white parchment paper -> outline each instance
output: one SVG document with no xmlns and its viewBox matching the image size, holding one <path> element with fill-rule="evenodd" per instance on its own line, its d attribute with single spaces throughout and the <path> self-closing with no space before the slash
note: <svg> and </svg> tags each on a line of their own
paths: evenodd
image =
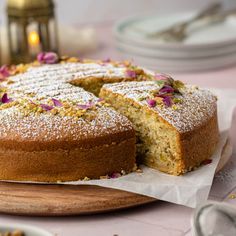
<svg viewBox="0 0 236 236">
<path fill-rule="evenodd" d="M 160 172 L 147 167 L 142 166 L 143 173 L 133 173 L 114 179 L 113 179 L 82 181 L 76 181 L 64 183 L 65 184 L 72 184 L 76 185 L 81 184 L 99 185 L 100 186 L 114 188 L 128 191 L 145 195 L 174 203 L 181 204 L 186 206 L 193 207 L 202 202 L 207 200 L 214 176 L 216 168 L 220 159 L 222 150 L 226 142 L 228 135 L 228 131 L 231 125 L 232 116 L 234 107 L 236 107 L 236 90 L 229 90 L 209 89 L 218 96 L 218 110 L 219 126 L 221 134 L 219 143 L 217 149 L 212 157 L 213 161 L 211 164 L 203 166 L 194 171 L 188 173 L 182 176 L 173 176 L 166 174 Z"/>
<path fill-rule="evenodd" d="M 220 140 L 217 149 L 212 157 L 212 163 L 201 167 L 194 171 L 188 173 L 182 176 L 172 176 L 144 166 L 142 167 L 143 173 L 133 173 L 114 179 L 95 180 L 83 181 L 78 181 L 58 183 L 59 184 L 82 185 L 95 185 L 112 188 L 124 190 L 152 197 L 170 202 L 192 207 L 196 207 L 196 205 L 201 203 L 206 200 L 207 200 L 214 176 L 216 168 L 220 159 L 222 150 L 228 137 L 228 131 L 231 125 L 233 111 L 236 106 L 236 90 L 229 90 L 209 89 L 218 96 L 218 114 L 220 133 L 221 131 Z"/>
</svg>

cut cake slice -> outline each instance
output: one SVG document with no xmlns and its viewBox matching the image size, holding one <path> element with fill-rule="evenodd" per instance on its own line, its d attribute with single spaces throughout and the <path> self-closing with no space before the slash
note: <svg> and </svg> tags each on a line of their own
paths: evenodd
<svg viewBox="0 0 236 236">
<path fill-rule="evenodd" d="M 173 175 L 180 175 L 197 167 L 212 155 L 217 145 L 219 135 L 217 117 L 217 99 L 213 94 L 206 90 L 199 89 L 195 86 L 186 86 L 181 82 L 167 77 L 166 79 L 155 81 L 129 82 L 104 85 L 100 93 L 100 97 L 110 104 L 118 111 L 127 117 L 133 124 L 136 131 L 137 141 L 138 162 L 143 163 L 148 166 Z"/>
</svg>

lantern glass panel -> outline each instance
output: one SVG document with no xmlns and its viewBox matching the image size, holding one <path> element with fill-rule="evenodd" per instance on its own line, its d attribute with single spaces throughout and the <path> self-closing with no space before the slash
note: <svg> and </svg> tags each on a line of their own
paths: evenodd
<svg viewBox="0 0 236 236">
<path fill-rule="evenodd" d="M 31 22 L 27 27 L 27 40 L 29 52 L 31 58 L 35 58 L 35 57 L 42 49 L 41 45 L 41 41 L 38 30 L 39 28 L 39 23 L 33 22 Z"/>
<path fill-rule="evenodd" d="M 18 45 L 19 45 L 18 41 L 18 37 L 15 37 L 13 36 L 18 34 L 17 28 L 18 30 L 17 24 L 16 22 L 12 22 L 10 26 L 10 30 L 9 28 L 11 37 L 9 41 L 9 42 L 12 46 L 12 50 L 14 53 L 18 53 Z"/>
<path fill-rule="evenodd" d="M 57 25 L 55 19 L 51 19 L 49 22 L 49 26 L 50 38 L 50 43 L 52 51 L 57 52 L 58 45 L 57 36 Z"/>
</svg>

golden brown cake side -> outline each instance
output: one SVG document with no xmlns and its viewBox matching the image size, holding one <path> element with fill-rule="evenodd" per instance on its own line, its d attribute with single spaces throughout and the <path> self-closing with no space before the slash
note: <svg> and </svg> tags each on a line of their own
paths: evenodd
<svg viewBox="0 0 236 236">
<path fill-rule="evenodd" d="M 0 164 L 0 176 L 1 180 L 30 181 L 49 182 L 82 180 L 90 178 L 95 179 L 108 175 L 111 176 L 115 173 L 128 173 L 133 170 L 135 161 L 135 149 L 133 148 L 135 144 L 135 138 L 130 138 L 120 142 L 95 146 L 87 149 L 83 148 L 66 149 L 31 151 L 8 149 L 0 148 L 0 155 L 1 159 Z"/>
<path fill-rule="evenodd" d="M 63 118 L 46 114 L 24 117 L 18 112 L 11 114 L 6 110 L 2 111 L 0 130 L 1 135 L 0 142 L 0 178 L 3 180 L 22 180 L 43 181 L 47 182 L 54 181 L 65 181 L 82 179 L 86 177 L 91 178 L 99 178 L 104 175 L 109 175 L 113 173 L 128 172 L 132 171 L 135 164 L 135 138 L 133 129 L 129 121 L 118 113 L 107 107 L 104 111 L 99 111 L 97 116 L 92 123 L 82 119 L 77 121 L 72 117 Z"/>
<path fill-rule="evenodd" d="M 185 134 L 180 134 L 180 139 L 179 143 L 181 144 L 180 147 L 181 154 L 183 158 L 183 166 L 180 167 L 181 172 L 179 173 L 184 173 L 183 169 L 184 170 L 189 171 L 205 163 L 203 162 L 208 159 L 212 156 L 216 149 L 218 143 L 219 137 L 219 133 L 217 115 L 217 111 L 215 111 L 213 115 L 204 123 L 198 128 L 190 132 L 186 132 Z"/>
<path fill-rule="evenodd" d="M 160 87 L 154 82 L 129 82 L 124 84 L 124 83 L 105 85 L 99 94 L 103 98 L 119 111 L 130 119 L 134 126 L 138 140 L 137 146 L 138 154 L 141 158 L 141 162 L 149 166 L 170 174 L 179 175 L 191 170 L 198 166 L 205 160 L 211 157 L 216 147 L 219 136 L 216 108 L 217 107 L 215 97 L 207 91 L 201 90 L 194 88 L 186 88 L 182 95 L 178 95 L 179 102 L 170 107 L 166 107 L 163 103 L 159 105 L 151 107 L 148 104 L 150 95 Z M 180 104 L 180 97 L 183 98 Z"/>
</svg>

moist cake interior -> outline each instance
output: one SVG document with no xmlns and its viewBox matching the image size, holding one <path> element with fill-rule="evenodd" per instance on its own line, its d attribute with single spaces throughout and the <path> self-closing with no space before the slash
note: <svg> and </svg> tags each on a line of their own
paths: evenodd
<svg viewBox="0 0 236 236">
<path fill-rule="evenodd" d="M 177 170 L 180 163 L 178 152 L 177 141 L 178 137 L 176 131 L 159 117 L 154 114 L 151 110 L 144 109 L 139 105 L 134 103 L 130 100 L 125 99 L 120 95 L 119 95 L 102 90 L 100 94 L 100 97 L 104 98 L 107 102 L 111 104 L 114 108 L 122 114 L 129 118 L 133 125 L 136 132 L 137 162 L 138 162 L 170 174 L 177 174 Z"/>
</svg>

